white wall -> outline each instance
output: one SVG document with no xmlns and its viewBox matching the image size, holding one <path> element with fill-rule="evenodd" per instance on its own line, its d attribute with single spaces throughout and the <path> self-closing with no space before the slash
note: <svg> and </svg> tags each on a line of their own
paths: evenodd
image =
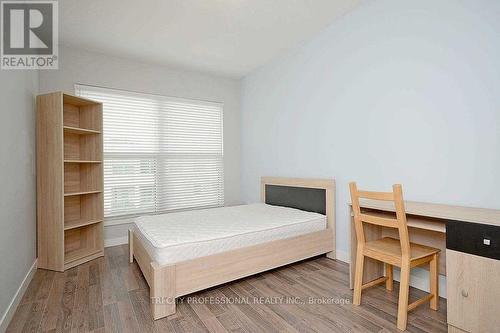
<svg viewBox="0 0 500 333">
<path fill-rule="evenodd" d="M 45 93 L 60 90 L 74 94 L 74 84 L 78 83 L 177 97 L 197 99 L 220 102 L 224 102 L 224 149 L 225 201 L 227 205 L 239 203 L 240 199 L 240 82 L 237 80 L 168 67 L 141 63 L 134 61 L 66 47 L 60 47 L 59 71 L 40 71 L 40 92 Z M 105 239 L 109 240 L 119 237 L 126 237 L 127 225 L 105 227 Z"/>
<path fill-rule="evenodd" d="M 5 329 L 17 304 L 10 305 L 18 290 L 34 263 L 36 256 L 36 190 L 35 167 L 35 99 L 38 88 L 38 74 L 34 71 L 16 70 L 10 71 L 0 70 L 0 182 L 1 186 L 0 197 L 0 260 L 1 264 L 0 281 L 0 333 Z M 7 313 L 9 306 L 12 310 Z"/>
<path fill-rule="evenodd" d="M 368 1 L 336 22 L 311 41 L 246 77 L 242 87 L 242 158 L 241 162 L 242 200 L 252 203 L 259 200 L 259 176 L 334 177 L 337 181 L 337 249 L 344 258 L 349 252 L 348 182 L 355 180 L 362 189 L 389 190 L 393 183 L 402 183 L 406 199 L 495 208 L 500 208 L 497 191 L 500 185 L 500 1 L 425 0 L 417 1 L 379 0 Z"/>
</svg>

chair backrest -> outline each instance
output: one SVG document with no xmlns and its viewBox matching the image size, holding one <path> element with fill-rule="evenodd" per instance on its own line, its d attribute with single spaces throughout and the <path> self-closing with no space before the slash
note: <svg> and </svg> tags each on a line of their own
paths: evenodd
<svg viewBox="0 0 500 333">
<path fill-rule="evenodd" d="M 358 244 L 358 246 L 363 246 L 366 241 L 363 225 L 363 223 L 367 223 L 385 227 L 394 228 L 398 229 L 402 252 L 402 256 L 409 258 L 410 254 L 410 247 L 407 224 L 405 209 L 402 191 L 402 186 L 398 184 L 393 185 L 393 192 L 380 192 L 364 191 L 358 190 L 357 186 L 355 182 L 349 183 L 351 195 L 352 205 L 354 216 L 355 227 Z M 389 201 L 394 203 L 395 211 L 396 214 L 394 218 L 372 214 L 368 212 L 361 212 L 360 203 L 360 199 L 367 199 L 383 201 Z"/>
</svg>

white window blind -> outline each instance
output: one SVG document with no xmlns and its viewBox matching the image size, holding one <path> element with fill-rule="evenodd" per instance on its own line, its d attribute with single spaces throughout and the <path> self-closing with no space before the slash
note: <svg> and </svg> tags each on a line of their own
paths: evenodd
<svg viewBox="0 0 500 333">
<path fill-rule="evenodd" d="M 224 202 L 223 163 L 223 106 L 219 103 L 174 98 L 82 85 L 75 85 L 76 95 L 102 102 L 103 106 L 104 174 L 104 211 L 107 218 L 130 216 L 142 214 L 154 214 L 176 210 L 222 206 Z"/>
</svg>

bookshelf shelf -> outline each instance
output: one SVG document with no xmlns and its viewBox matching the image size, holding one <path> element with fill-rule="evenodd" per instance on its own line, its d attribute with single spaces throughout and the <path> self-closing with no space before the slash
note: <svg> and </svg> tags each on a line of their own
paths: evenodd
<svg viewBox="0 0 500 333">
<path fill-rule="evenodd" d="M 69 160 L 64 160 L 64 163 L 90 163 L 88 164 L 95 163 L 102 163 L 102 161 L 98 160 L 71 160 L 67 159 Z"/>
<path fill-rule="evenodd" d="M 81 219 L 83 220 L 78 220 L 67 222 L 65 223 L 64 230 L 70 230 L 76 228 L 84 227 L 85 226 L 103 222 L 103 220 L 101 219 L 91 219 L 87 220 L 85 219 Z"/>
<path fill-rule="evenodd" d="M 64 194 L 65 197 L 72 196 L 82 195 L 93 194 L 101 193 L 103 191 L 98 190 L 95 190 L 91 191 L 85 191 L 73 192 L 69 192 Z"/>
<path fill-rule="evenodd" d="M 99 131 L 88 129 L 81 128 L 68 126 L 63 126 L 64 132 L 80 135 L 85 135 L 100 134 L 101 132 Z"/>
</svg>

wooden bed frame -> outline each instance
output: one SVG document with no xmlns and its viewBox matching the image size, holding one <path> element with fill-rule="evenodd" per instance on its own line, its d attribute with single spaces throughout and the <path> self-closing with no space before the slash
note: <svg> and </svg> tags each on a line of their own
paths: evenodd
<svg viewBox="0 0 500 333">
<path fill-rule="evenodd" d="M 276 204 L 273 200 L 278 201 L 280 205 L 314 211 L 318 208 L 317 200 L 321 202 L 321 210 L 327 217 L 327 229 L 291 238 L 283 239 L 252 246 L 237 249 L 163 266 L 152 260 L 140 240 L 133 232 L 129 229 L 129 259 L 131 264 L 135 258 L 150 288 L 152 315 L 155 320 L 168 316 L 176 312 L 175 298 L 258 273 L 308 258 L 326 253 L 328 258 L 335 259 L 335 183 L 333 179 L 308 179 L 261 177 L 261 198 L 263 203 Z"/>
</svg>

